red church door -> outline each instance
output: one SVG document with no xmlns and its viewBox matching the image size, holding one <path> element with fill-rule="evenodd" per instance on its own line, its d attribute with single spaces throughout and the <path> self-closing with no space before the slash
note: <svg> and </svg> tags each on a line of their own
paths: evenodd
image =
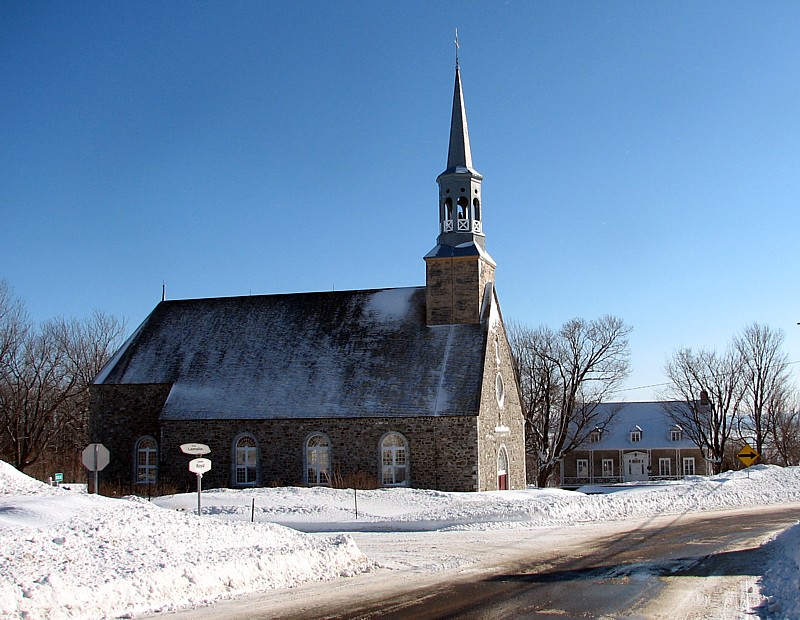
<svg viewBox="0 0 800 620">
<path fill-rule="evenodd" d="M 498 475 L 497 486 L 498 490 L 508 490 L 508 456 L 505 447 L 501 447 L 498 453 L 497 464 L 497 469 Z"/>
</svg>

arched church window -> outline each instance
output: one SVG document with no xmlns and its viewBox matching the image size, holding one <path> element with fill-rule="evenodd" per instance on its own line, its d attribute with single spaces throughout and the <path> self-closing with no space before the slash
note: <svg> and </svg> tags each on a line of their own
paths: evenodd
<svg viewBox="0 0 800 620">
<path fill-rule="evenodd" d="M 474 216 L 476 220 L 480 220 L 481 218 L 480 206 L 480 202 L 478 198 L 477 197 L 473 199 L 473 208 Z"/>
<path fill-rule="evenodd" d="M 409 483 L 409 466 L 408 444 L 404 436 L 395 432 L 391 432 L 384 436 L 381 440 L 380 446 L 381 464 L 381 482 L 383 486 L 407 486 Z"/>
<path fill-rule="evenodd" d="M 245 486 L 255 486 L 257 481 L 258 468 L 257 447 L 255 438 L 251 435 L 247 434 L 242 434 L 234 441 L 234 466 L 235 484 Z"/>
<path fill-rule="evenodd" d="M 327 436 L 321 433 L 315 433 L 306 440 L 306 483 L 310 485 L 326 485 L 330 484 L 330 442 Z"/>
<path fill-rule="evenodd" d="M 136 475 L 135 479 L 137 484 L 154 484 L 157 480 L 157 443 L 152 437 L 146 436 L 141 438 L 137 441 L 136 448 Z"/>
<path fill-rule="evenodd" d="M 444 220 L 453 220 L 453 203 L 451 197 L 447 197 L 444 202 Z"/>
</svg>

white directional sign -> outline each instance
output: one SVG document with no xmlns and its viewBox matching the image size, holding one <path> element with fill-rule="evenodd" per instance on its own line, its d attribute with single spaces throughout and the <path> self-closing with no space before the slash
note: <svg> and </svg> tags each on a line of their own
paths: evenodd
<svg viewBox="0 0 800 620">
<path fill-rule="evenodd" d="M 205 473 L 211 469 L 211 460 L 204 458 L 197 458 L 190 461 L 189 466 L 189 471 L 193 473 L 201 475 Z"/>
<path fill-rule="evenodd" d="M 94 443 L 89 445 L 82 451 L 82 464 L 90 471 L 101 471 L 110 463 L 110 454 L 108 450 L 103 444 Z"/>
<path fill-rule="evenodd" d="M 206 458 L 195 458 L 189 462 L 189 471 L 195 473 L 197 478 L 197 500 L 198 504 L 197 511 L 199 517 L 201 514 L 201 496 L 202 478 L 203 474 L 211 469 L 211 461 Z"/>
<path fill-rule="evenodd" d="M 181 445 L 180 448 L 183 453 L 191 455 L 202 455 L 210 453 L 210 449 L 208 445 L 197 443 L 187 443 Z"/>
</svg>

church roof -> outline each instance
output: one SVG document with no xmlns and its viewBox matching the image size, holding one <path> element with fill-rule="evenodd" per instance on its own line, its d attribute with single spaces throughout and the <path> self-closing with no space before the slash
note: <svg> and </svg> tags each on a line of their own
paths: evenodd
<svg viewBox="0 0 800 620">
<path fill-rule="evenodd" d="M 172 384 L 161 419 L 184 420 L 199 419 L 296 418 L 478 415 L 487 332 L 487 325 L 425 325 L 425 287 L 167 301 L 161 302 L 95 380 L 95 384 Z"/>
</svg>

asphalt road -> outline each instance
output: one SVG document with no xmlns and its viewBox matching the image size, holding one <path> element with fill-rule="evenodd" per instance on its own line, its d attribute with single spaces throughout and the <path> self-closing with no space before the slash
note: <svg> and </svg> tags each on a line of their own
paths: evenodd
<svg viewBox="0 0 800 620">
<path fill-rule="evenodd" d="M 277 593 L 224 602 L 212 608 L 179 614 L 198 618 L 377 619 L 412 619 L 593 618 L 710 618 L 739 617 L 749 604 L 757 603 L 757 594 L 747 601 L 729 590 L 739 588 L 746 599 L 748 589 L 739 587 L 745 578 L 752 593 L 757 576 L 762 574 L 767 560 L 759 545 L 771 536 L 800 520 L 800 506 L 795 505 L 688 514 L 614 524 L 613 535 L 599 527 L 600 534 L 593 536 L 593 525 L 575 530 L 549 531 L 546 545 L 535 531 L 521 530 L 512 544 L 483 559 L 479 570 L 473 569 L 392 579 L 375 576 L 359 577 Z"/>
</svg>

